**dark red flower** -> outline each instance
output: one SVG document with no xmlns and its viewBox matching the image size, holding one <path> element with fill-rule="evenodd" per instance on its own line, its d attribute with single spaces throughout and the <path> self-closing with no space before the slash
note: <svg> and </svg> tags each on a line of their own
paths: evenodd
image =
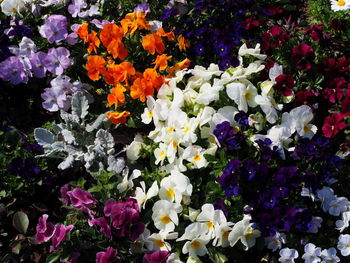
<svg viewBox="0 0 350 263">
<path fill-rule="evenodd" d="M 290 36 L 284 28 L 276 25 L 274 25 L 268 31 L 263 34 L 262 39 L 263 40 L 262 49 L 263 49 L 265 54 L 272 55 L 273 49 L 277 48 L 283 45 L 285 41 L 289 40 Z"/>
<path fill-rule="evenodd" d="M 349 114 L 350 112 L 350 96 L 349 96 L 345 98 L 342 102 L 341 112 L 345 114 Z"/>
<path fill-rule="evenodd" d="M 323 92 L 322 94 L 324 98 L 328 99 L 331 103 L 335 103 L 337 99 L 338 101 L 341 100 L 344 94 L 344 88 L 346 88 L 347 84 L 347 83 L 343 77 L 338 77 L 340 78 L 335 78 L 330 81 L 327 85 L 327 87 Z"/>
<path fill-rule="evenodd" d="M 292 76 L 288 74 L 282 74 L 275 78 L 276 84 L 275 86 L 278 93 L 279 94 L 285 96 L 289 96 L 293 94 L 293 92 L 292 90 L 294 86 L 294 80 Z"/>
<path fill-rule="evenodd" d="M 314 51 L 311 46 L 310 46 L 306 44 L 301 44 L 298 46 L 294 46 L 292 52 L 292 56 L 291 58 L 298 70 L 309 70 L 311 67 L 311 62 L 315 59 L 315 55 Z"/>
<path fill-rule="evenodd" d="M 317 102 L 317 98 L 318 94 L 317 95 L 314 91 L 304 90 L 300 91 L 298 91 L 295 95 L 295 104 L 296 106 L 305 105 L 311 106 L 315 103 Z"/>
<path fill-rule="evenodd" d="M 306 31 L 307 35 L 308 33 L 314 42 L 315 41 L 323 43 L 328 40 L 330 39 L 330 35 L 323 32 L 324 25 L 323 24 L 319 24 L 317 25 L 313 25 L 309 27 Z"/>
<path fill-rule="evenodd" d="M 252 17 L 250 17 L 243 22 L 245 27 L 245 30 L 249 30 L 259 26 L 260 25 L 260 21 L 254 19 L 253 15 Z"/>
<path fill-rule="evenodd" d="M 334 136 L 340 131 L 347 127 L 347 125 L 344 120 L 345 115 L 343 113 L 339 112 L 326 117 L 322 128 L 323 133 L 325 137 L 329 138 Z"/>
<path fill-rule="evenodd" d="M 338 19 L 333 19 L 331 22 L 331 27 L 336 30 L 339 31 L 345 30 L 345 24 L 344 22 L 346 21 Z"/>
</svg>

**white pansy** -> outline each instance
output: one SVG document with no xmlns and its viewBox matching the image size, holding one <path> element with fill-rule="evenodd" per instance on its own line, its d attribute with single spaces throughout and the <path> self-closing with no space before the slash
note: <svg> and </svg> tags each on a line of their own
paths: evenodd
<svg viewBox="0 0 350 263">
<path fill-rule="evenodd" d="M 128 146 L 126 148 L 126 152 L 127 158 L 133 161 L 137 160 L 140 156 L 140 152 L 143 146 L 145 146 L 144 141 L 141 135 L 139 134 L 137 134 L 134 139 L 132 143 Z"/>
<path fill-rule="evenodd" d="M 189 146 L 184 150 L 183 155 L 182 154 L 184 160 L 186 160 L 190 162 L 194 165 L 195 168 L 199 169 L 208 165 L 208 163 L 204 156 L 205 152 L 200 146 L 195 145 L 193 146 Z"/>
<path fill-rule="evenodd" d="M 3 0 L 1 4 L 1 9 L 3 13 L 7 16 L 14 16 L 20 13 L 24 8 L 27 1 L 19 0 Z"/>
<path fill-rule="evenodd" d="M 243 80 L 240 82 L 233 82 L 227 85 L 226 88 L 227 95 L 228 95 L 230 99 L 234 100 L 237 105 L 238 109 L 247 113 L 248 111 L 248 105 L 251 107 L 256 107 L 257 103 L 255 102 L 255 98 L 257 95 L 257 91 L 256 87 L 249 81 L 247 80 Z"/>
<path fill-rule="evenodd" d="M 265 60 L 267 56 L 260 53 L 261 51 L 259 42 L 258 44 L 256 44 L 255 48 L 247 48 L 246 44 L 244 43 L 240 48 L 238 52 L 238 55 L 242 57 L 248 55 L 254 56 L 255 57 L 261 60 Z"/>
<path fill-rule="evenodd" d="M 144 113 L 141 114 L 141 119 L 143 123 L 148 124 L 153 120 L 153 112 L 156 102 L 153 97 L 149 96 L 147 96 L 147 102 L 146 100 L 147 106 L 148 107 L 144 109 Z"/>
<path fill-rule="evenodd" d="M 207 69 L 201 66 L 196 65 L 190 72 L 192 73 L 194 77 L 193 79 L 201 79 L 205 81 L 209 81 L 214 75 L 216 76 L 220 76 L 222 73 L 222 71 L 220 70 L 218 65 L 212 63 Z"/>
<path fill-rule="evenodd" d="M 321 255 L 321 256 L 323 260 L 321 263 L 333 263 L 340 262 L 340 260 L 338 256 L 335 254 L 337 253 L 336 249 L 332 247 L 332 248 L 322 250 Z"/>
<path fill-rule="evenodd" d="M 154 151 L 154 155 L 156 159 L 155 162 L 156 165 L 160 163 L 162 165 L 166 157 L 167 149 L 167 145 L 164 143 L 160 143 L 158 149 L 157 147 Z"/>
<path fill-rule="evenodd" d="M 206 106 L 200 110 L 196 118 L 198 120 L 199 124 L 200 128 L 201 127 L 209 122 L 212 118 L 214 113 L 216 113 L 216 111 L 215 109 L 211 107 Z"/>
<path fill-rule="evenodd" d="M 196 130 L 199 125 L 199 121 L 195 118 L 186 118 L 185 122 L 183 124 L 182 128 L 178 131 L 179 135 L 181 138 L 181 144 L 185 146 L 187 146 L 196 142 L 197 140 Z"/>
<path fill-rule="evenodd" d="M 321 222 L 322 224 L 323 220 L 321 217 L 312 217 L 311 226 L 307 232 L 310 233 L 317 233 L 319 228 L 321 227 Z"/>
<path fill-rule="evenodd" d="M 272 250 L 272 251 L 276 251 L 277 249 L 281 249 L 282 245 L 286 243 L 286 235 L 283 233 L 276 232 L 275 236 L 271 237 L 266 237 L 265 240 L 265 244 L 268 246 L 266 247 Z"/>
<path fill-rule="evenodd" d="M 167 232 L 171 232 L 175 229 L 175 225 L 178 225 L 179 222 L 178 215 L 176 215 L 182 211 L 182 206 L 179 204 L 170 202 L 166 200 L 159 200 L 153 205 L 152 212 L 152 219 L 156 228 L 162 231 Z"/>
<path fill-rule="evenodd" d="M 262 95 L 257 95 L 255 98 L 255 102 L 259 105 L 266 116 L 266 120 L 270 123 L 272 124 L 276 123 L 276 122 L 278 118 L 277 110 L 282 110 L 283 106 L 282 104 L 277 104 L 272 96 L 270 96 L 264 93 L 260 94 Z"/>
<path fill-rule="evenodd" d="M 131 244 L 131 248 L 130 249 L 132 253 L 145 253 L 143 252 L 149 251 L 153 248 L 153 244 L 152 241 L 149 241 L 148 238 L 150 235 L 150 230 L 146 228 L 145 228 L 144 232 Z"/>
<path fill-rule="evenodd" d="M 181 202 L 184 195 L 189 197 L 192 193 L 192 185 L 190 182 L 189 178 L 181 173 L 176 171 L 173 171 L 170 176 L 163 178 L 160 184 L 159 197 L 164 200 L 167 200 L 173 202 L 179 203 Z"/>
<path fill-rule="evenodd" d="M 248 116 L 248 120 L 249 126 L 254 127 L 257 131 L 261 131 L 263 128 L 265 123 L 265 119 L 263 115 L 259 112 L 254 113 L 256 114 L 251 114 Z"/>
<path fill-rule="evenodd" d="M 156 180 L 152 185 L 146 193 L 146 187 L 144 181 L 140 182 L 141 187 L 137 187 L 135 191 L 135 196 L 133 197 L 137 200 L 139 207 L 144 209 L 146 204 L 147 200 L 157 195 L 159 190 L 159 188 Z"/>
<path fill-rule="evenodd" d="M 329 187 L 325 186 L 324 187 L 316 192 L 317 197 L 321 202 L 321 206 L 323 210 L 323 211 L 327 212 L 329 210 L 330 206 L 330 202 L 335 199 L 336 199 L 333 189 Z"/>
<path fill-rule="evenodd" d="M 293 263 L 295 262 L 294 259 L 298 258 L 299 255 L 297 250 L 293 249 L 286 248 L 282 248 L 284 249 L 280 250 L 279 255 L 280 255 L 279 262 L 284 263 Z"/>
<path fill-rule="evenodd" d="M 350 236 L 349 234 L 343 235 L 343 234 L 339 236 L 337 247 L 340 251 L 343 257 L 344 256 L 349 256 L 350 254 Z"/>
<path fill-rule="evenodd" d="M 256 238 L 260 236 L 260 231 L 256 229 L 253 229 L 251 222 L 250 224 L 251 217 L 247 215 L 246 214 L 242 220 L 237 222 L 232 228 L 232 230 L 228 236 L 228 240 L 230 244 L 230 246 L 233 246 L 240 240 L 243 245 L 244 245 L 245 249 L 246 250 L 255 245 L 256 239 Z"/>
<path fill-rule="evenodd" d="M 247 68 L 244 68 L 244 74 L 245 76 L 249 76 L 254 73 L 257 73 L 263 70 L 265 67 L 262 63 L 262 61 L 256 61 L 251 63 L 250 63 Z"/>
<path fill-rule="evenodd" d="M 270 146 L 271 150 L 276 145 L 282 159 L 285 159 L 285 153 L 284 149 L 288 149 L 288 145 L 293 141 L 290 137 L 292 135 L 290 129 L 286 127 L 282 126 L 273 126 L 270 130 L 269 128 L 267 135 L 260 135 L 258 134 L 251 137 L 251 139 L 254 143 L 257 140 L 264 140 L 265 138 L 269 138 L 272 142 Z"/>
<path fill-rule="evenodd" d="M 122 182 L 117 185 L 117 188 L 120 193 L 122 193 L 128 190 L 133 188 L 134 185 L 133 180 L 137 178 L 141 175 L 141 171 L 135 168 L 129 178 L 128 174 L 125 174 L 122 180 Z"/>
<path fill-rule="evenodd" d="M 342 218 L 341 220 L 337 220 L 336 223 L 336 229 L 340 231 L 341 232 L 342 232 L 347 228 L 349 227 L 350 217 L 350 211 L 345 211 L 347 212 L 342 213 Z"/>
<path fill-rule="evenodd" d="M 317 247 L 313 244 L 311 243 L 309 243 L 305 245 L 304 249 L 305 253 L 303 254 L 302 259 L 304 259 L 305 263 L 317 263 L 321 261 L 320 255 L 321 257 L 321 248 Z"/>
<path fill-rule="evenodd" d="M 182 249 L 182 251 L 185 255 L 186 254 L 188 253 L 190 257 L 204 256 L 208 251 L 206 247 L 206 246 L 209 241 L 207 240 L 199 239 L 199 238 L 191 241 L 187 241 L 184 245 Z"/>
<path fill-rule="evenodd" d="M 338 216 L 349 209 L 350 204 L 348 199 L 344 197 L 336 197 L 336 199 L 334 199 L 329 202 L 329 206 L 328 213 L 334 216 Z"/>
<path fill-rule="evenodd" d="M 282 124 L 280 124 L 290 128 L 291 129 L 291 133 L 297 132 L 300 136 L 305 137 L 311 139 L 317 131 L 317 127 L 314 125 L 308 123 L 313 119 L 313 115 L 312 111 L 310 107 L 306 105 L 303 105 L 293 109 L 288 113 L 283 113 L 282 118 Z"/>
<path fill-rule="evenodd" d="M 200 237 L 205 236 L 205 235 L 207 232 L 207 228 L 204 223 L 197 222 L 193 222 L 195 223 L 192 223 L 186 227 L 183 235 L 176 240 L 178 243 L 178 241 L 189 240 L 193 240 Z M 210 240 L 209 238 L 208 241 Z"/>
<path fill-rule="evenodd" d="M 201 209 L 201 212 L 196 219 L 199 222 L 203 223 L 206 230 L 204 236 L 201 236 L 201 238 L 205 238 L 212 239 L 215 237 L 215 228 L 221 224 L 226 222 L 226 218 L 222 210 L 215 210 L 214 206 L 211 204 L 204 204 Z"/>
<path fill-rule="evenodd" d="M 229 246 L 230 244 L 228 238 L 230 231 L 231 233 L 233 223 L 231 222 L 224 222 L 219 225 L 215 225 L 215 237 L 213 241 L 213 245 L 215 246 L 219 246 L 224 248 Z"/>
<path fill-rule="evenodd" d="M 151 242 L 152 242 L 152 247 L 150 250 L 154 251 L 163 250 L 167 251 L 171 251 L 171 246 L 168 241 L 167 243 L 165 240 L 169 240 L 176 239 L 179 233 L 175 232 L 170 233 L 166 232 L 162 232 L 161 230 L 161 232 L 150 235 L 147 240 Z"/>
<path fill-rule="evenodd" d="M 218 80 L 216 79 L 214 79 L 214 84 L 212 85 L 209 84 L 211 83 L 206 83 L 204 84 L 200 87 L 198 97 L 193 101 L 196 103 L 205 105 L 209 105 L 210 103 L 219 99 L 219 91 L 223 90 L 224 88 L 222 85 L 218 84 Z"/>
<path fill-rule="evenodd" d="M 166 263 L 183 263 L 180 259 L 179 255 L 177 254 L 179 253 L 171 253 L 169 257 L 167 259 Z"/>
</svg>

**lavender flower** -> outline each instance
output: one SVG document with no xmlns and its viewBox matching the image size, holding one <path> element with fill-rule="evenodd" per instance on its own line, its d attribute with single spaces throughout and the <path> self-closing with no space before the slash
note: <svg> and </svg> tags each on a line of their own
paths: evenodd
<svg viewBox="0 0 350 263">
<path fill-rule="evenodd" d="M 64 69 L 66 69 L 71 65 L 71 61 L 69 58 L 70 54 L 69 50 L 63 47 L 58 47 L 60 48 L 53 48 L 49 49 L 47 56 L 45 57 L 44 61 L 43 61 L 48 71 L 56 75 L 60 75 L 63 73 Z"/>
<path fill-rule="evenodd" d="M 35 78 L 44 78 L 46 75 L 47 68 L 44 66 L 43 61 L 46 58 L 47 54 L 41 51 L 39 51 L 39 52 L 31 54 L 29 57 L 30 62 L 32 67 L 32 72 Z"/>
<path fill-rule="evenodd" d="M 68 11 L 72 16 L 73 17 L 77 17 L 80 12 L 81 9 L 86 8 L 87 8 L 87 3 L 83 0 L 74 0 L 71 2 L 73 3 L 68 6 Z"/>
<path fill-rule="evenodd" d="M 49 43 L 51 43 L 56 42 L 56 43 L 66 39 L 68 35 L 67 26 L 67 19 L 65 16 L 61 15 L 52 15 L 45 19 L 44 25 L 41 26 L 39 32 L 41 36 L 47 39 Z"/>
<path fill-rule="evenodd" d="M 57 111 L 61 109 L 66 110 L 68 110 L 70 106 L 70 102 L 68 99 L 66 94 L 63 89 L 57 88 L 48 88 L 44 89 L 44 93 L 41 94 L 42 99 L 44 99 L 44 101 L 42 104 L 43 108 L 51 112 L 53 112 Z"/>
<path fill-rule="evenodd" d="M 15 56 L 11 56 L 4 61 L 0 63 L 0 78 L 1 78 L 6 81 L 10 81 L 13 85 L 17 85 L 21 83 L 27 83 L 29 79 L 29 78 L 32 74 L 30 70 L 31 69 L 31 65 L 28 59 L 29 58 L 23 58 Z"/>
</svg>

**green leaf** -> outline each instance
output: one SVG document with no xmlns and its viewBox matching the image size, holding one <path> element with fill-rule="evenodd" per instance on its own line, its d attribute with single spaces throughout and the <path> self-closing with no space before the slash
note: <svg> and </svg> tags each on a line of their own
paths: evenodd
<svg viewBox="0 0 350 263">
<path fill-rule="evenodd" d="M 60 253 L 59 252 L 55 252 L 51 254 L 47 257 L 46 262 L 47 263 L 54 263 L 58 261 L 60 257 Z"/>
<path fill-rule="evenodd" d="M 13 225 L 15 229 L 21 233 L 25 234 L 27 230 L 29 225 L 29 221 L 28 217 L 24 212 L 20 211 L 19 211 L 15 213 L 13 217 Z"/>
</svg>

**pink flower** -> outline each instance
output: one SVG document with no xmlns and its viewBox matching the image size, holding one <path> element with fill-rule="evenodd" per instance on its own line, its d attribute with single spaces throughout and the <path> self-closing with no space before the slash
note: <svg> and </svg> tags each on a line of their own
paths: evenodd
<svg viewBox="0 0 350 263">
<path fill-rule="evenodd" d="M 67 190 L 65 189 L 62 190 L 64 195 L 68 195 L 69 198 L 72 205 L 75 209 L 80 210 L 86 213 L 91 217 L 93 217 L 94 213 L 94 212 L 90 210 L 91 206 L 95 205 L 98 201 L 97 200 L 93 198 L 91 193 L 83 190 L 78 187 L 70 191 L 64 192 Z"/>
<path fill-rule="evenodd" d="M 57 250 L 61 242 L 65 240 L 67 234 L 73 229 L 73 225 L 66 226 L 64 225 L 56 225 L 55 228 L 54 234 L 52 237 L 52 245 L 50 248 L 50 252 Z"/>
<path fill-rule="evenodd" d="M 107 252 L 98 252 L 96 255 L 96 263 L 108 263 L 115 262 L 115 260 L 114 260 L 118 253 L 117 249 L 113 249 L 112 247 L 108 247 L 106 251 Z"/>
<path fill-rule="evenodd" d="M 166 262 L 169 256 L 170 256 L 170 252 L 166 251 L 156 251 L 144 255 L 143 259 L 143 263 L 162 263 Z"/>
<path fill-rule="evenodd" d="M 102 232 L 107 238 L 112 239 L 112 235 L 110 226 L 108 222 L 105 217 L 101 217 L 99 218 L 94 218 L 89 220 L 89 225 L 92 226 L 99 226 L 100 228 L 100 232 Z"/>
<path fill-rule="evenodd" d="M 128 198 L 125 202 L 118 202 L 111 199 L 106 202 L 104 208 L 104 212 L 105 216 L 111 216 L 111 223 L 113 227 L 117 230 L 115 234 L 119 237 L 125 237 L 129 232 L 131 240 L 136 240 L 140 234 L 144 232 L 144 224 L 141 222 L 139 222 L 140 215 L 139 212 L 139 208 L 138 204 L 136 200 L 132 198 Z"/>
<path fill-rule="evenodd" d="M 41 217 L 39 218 L 38 223 L 36 227 L 36 233 L 35 240 L 37 243 L 46 242 L 50 240 L 54 234 L 55 230 L 55 226 L 50 222 L 48 223 L 46 222 L 49 215 L 45 214 Z"/>
<path fill-rule="evenodd" d="M 298 70 L 309 70 L 311 67 L 311 63 L 315 58 L 314 49 L 313 51 L 312 47 L 306 44 L 301 44 L 298 46 L 294 46 L 292 52 L 292 56 L 291 58 L 292 60 L 295 64 Z"/>
</svg>

